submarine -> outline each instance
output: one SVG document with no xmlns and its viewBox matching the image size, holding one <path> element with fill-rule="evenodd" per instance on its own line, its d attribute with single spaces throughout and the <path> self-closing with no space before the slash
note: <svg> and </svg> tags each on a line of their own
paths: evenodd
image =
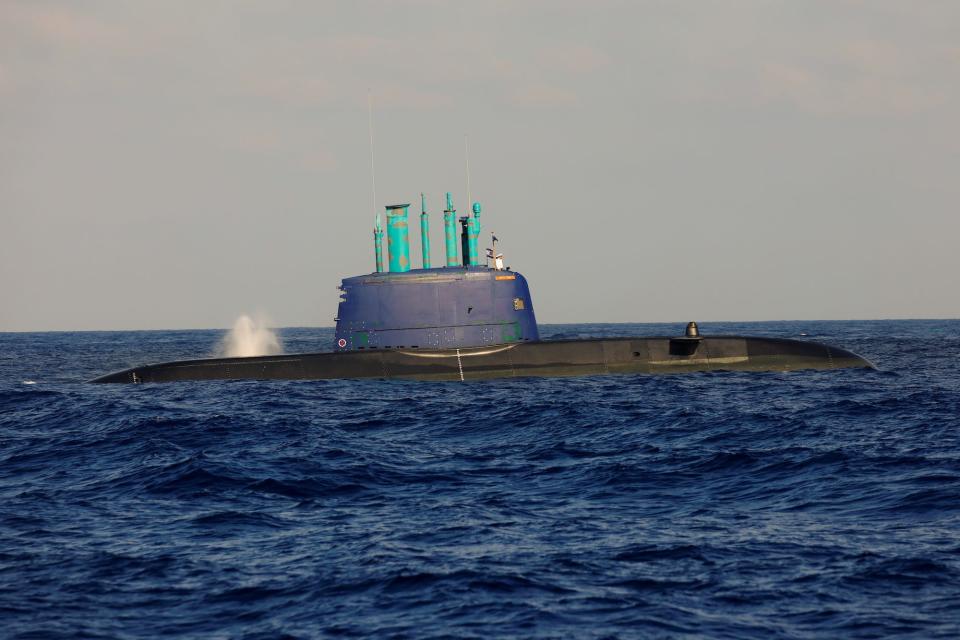
<svg viewBox="0 0 960 640">
<path fill-rule="evenodd" d="M 695 321 L 687 324 L 684 333 L 674 336 L 540 340 L 529 284 L 523 275 L 506 266 L 495 236 L 482 264 L 477 245 L 481 227 L 481 205 L 473 202 L 468 214 L 458 218 L 451 193 L 447 193 L 443 217 L 446 263 L 438 268 L 431 265 L 429 221 L 425 197 L 421 194 L 420 226 L 422 254 L 421 269 L 411 268 L 408 216 L 410 204 L 396 204 L 385 207 L 388 267 L 384 268 L 383 227 L 379 213 L 373 231 L 375 272 L 342 279 L 333 349 L 326 352 L 247 357 L 205 358 L 139 366 L 95 378 L 93 383 L 143 383 L 243 379 L 359 379 L 363 378 L 460 381 L 533 376 L 578 376 L 616 374 L 657 374 L 712 371 L 787 371 L 813 369 L 874 368 L 871 362 L 843 348 L 805 340 L 731 335 L 702 335 Z"/>
</svg>

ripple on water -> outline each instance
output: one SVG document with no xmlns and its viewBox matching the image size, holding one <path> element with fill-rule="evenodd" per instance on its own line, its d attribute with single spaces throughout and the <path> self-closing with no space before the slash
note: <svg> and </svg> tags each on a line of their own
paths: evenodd
<svg viewBox="0 0 960 640">
<path fill-rule="evenodd" d="M 959 321 L 702 325 L 704 332 L 808 336 L 850 347 L 880 364 L 882 371 L 749 373 L 499 380 L 475 384 L 362 381 L 216 382 L 178 385 L 92 386 L 80 382 L 133 364 L 210 353 L 221 335 L 213 331 L 0 335 L 0 611 L 9 637 L 315 637 L 327 635 L 394 637 L 944 637 L 960 637 L 960 337 Z M 663 333 L 663 326 L 568 325 L 543 329 L 572 336 Z M 329 329 L 283 330 L 285 345 L 321 345 L 331 338 Z"/>
</svg>

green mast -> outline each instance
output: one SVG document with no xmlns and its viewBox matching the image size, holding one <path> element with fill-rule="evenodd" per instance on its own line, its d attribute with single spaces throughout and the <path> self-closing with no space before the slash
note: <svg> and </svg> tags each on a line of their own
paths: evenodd
<svg viewBox="0 0 960 640">
<path fill-rule="evenodd" d="M 389 258 L 390 272 L 405 272 L 410 270 L 408 220 L 407 222 L 409 204 L 399 204 L 386 206 Z"/>
<path fill-rule="evenodd" d="M 473 213 L 473 217 L 471 221 L 471 225 L 469 242 L 470 250 L 470 265 L 477 266 L 480 264 L 478 248 L 478 239 L 480 235 L 480 222 L 481 206 L 479 202 L 474 202 L 472 206 Z"/>
<path fill-rule="evenodd" d="M 382 245 L 383 239 L 383 231 L 381 225 L 379 213 L 376 218 L 376 225 L 374 230 L 375 258 L 376 272 L 383 272 L 383 249 Z"/>
<path fill-rule="evenodd" d="M 420 219 L 421 237 L 422 259 L 422 266 L 425 270 L 431 268 L 429 229 L 429 217 L 426 208 L 425 196 L 421 192 L 421 215 Z"/>
<path fill-rule="evenodd" d="M 453 207 L 452 198 L 452 193 L 446 192 L 446 208 L 444 212 L 445 247 L 446 251 L 446 267 L 452 267 L 458 266 L 456 228 L 456 211 Z"/>
<path fill-rule="evenodd" d="M 459 219 L 462 227 L 461 236 L 461 242 L 463 254 L 462 261 L 464 266 L 479 266 L 478 240 L 480 232 L 480 221 L 479 219 L 481 208 L 479 203 L 474 203 L 472 208 L 474 216 L 464 216 Z"/>
</svg>

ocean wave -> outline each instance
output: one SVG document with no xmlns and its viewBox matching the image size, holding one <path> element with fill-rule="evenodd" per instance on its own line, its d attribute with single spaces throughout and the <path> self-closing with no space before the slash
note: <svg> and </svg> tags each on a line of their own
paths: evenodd
<svg viewBox="0 0 960 640">
<path fill-rule="evenodd" d="M 960 321 L 897 323 L 792 323 L 702 326 L 703 331 L 818 336 L 861 352 L 882 366 L 879 372 L 711 373 L 686 375 L 497 380 L 472 384 L 395 381 L 243 381 L 121 387 L 82 384 L 104 370 L 210 352 L 217 332 L 168 332 L 0 337 L 7 358 L 0 362 L 0 610 L 8 637 L 321 637 L 325 636 L 426 637 L 955 637 L 960 626 L 956 596 L 960 591 Z M 677 327 L 577 325 L 544 328 L 553 337 L 652 333 Z M 285 344 L 319 351 L 330 330 L 296 329 L 281 336 Z"/>
</svg>

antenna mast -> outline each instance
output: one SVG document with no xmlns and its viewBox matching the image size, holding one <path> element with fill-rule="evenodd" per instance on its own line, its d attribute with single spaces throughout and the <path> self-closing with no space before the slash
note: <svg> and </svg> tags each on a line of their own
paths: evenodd
<svg viewBox="0 0 960 640">
<path fill-rule="evenodd" d="M 465 160 L 466 182 L 468 199 L 467 200 L 467 211 L 469 211 L 472 203 L 469 158 L 468 138 L 466 134 L 464 136 Z"/>
<path fill-rule="evenodd" d="M 368 91 L 368 121 L 369 143 L 371 163 L 372 201 L 376 216 L 376 225 L 379 230 L 380 227 L 380 214 L 377 205 L 376 191 L 375 172 L 374 140 L 373 119 L 373 104 L 372 93 Z"/>
<path fill-rule="evenodd" d="M 375 174 L 374 140 L 373 125 L 373 106 L 372 93 L 368 90 L 368 124 L 371 165 L 372 203 L 376 214 L 374 231 L 375 259 L 375 267 L 377 273 L 383 272 L 383 261 L 382 240 L 383 234 L 380 214 L 377 204 Z"/>
</svg>

